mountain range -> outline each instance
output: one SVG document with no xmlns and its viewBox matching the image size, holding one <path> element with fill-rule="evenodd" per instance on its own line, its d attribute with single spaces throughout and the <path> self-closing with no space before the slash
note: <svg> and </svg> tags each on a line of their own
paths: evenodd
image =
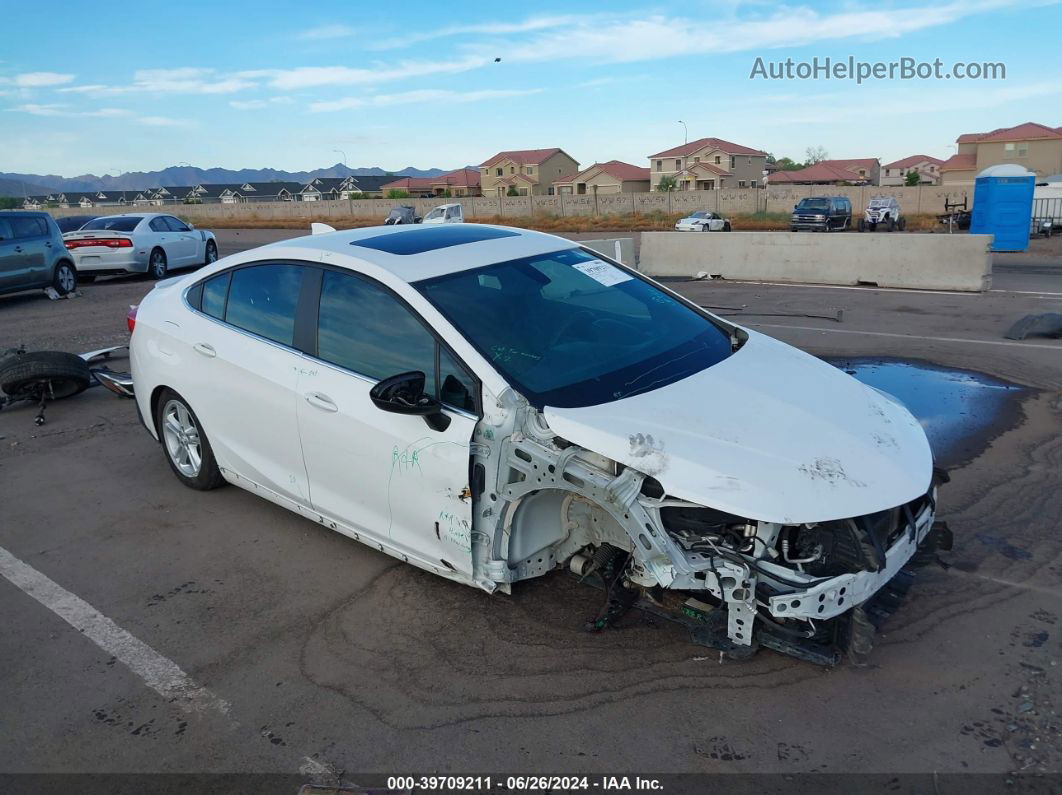
<svg viewBox="0 0 1062 795">
<path fill-rule="evenodd" d="M 34 195 L 56 191 L 137 190 L 157 187 L 189 186 L 201 183 L 229 183 L 287 181 L 304 183 L 315 177 L 386 176 L 434 177 L 446 172 L 450 169 L 408 167 L 392 172 L 376 167 L 349 168 L 340 162 L 332 166 L 308 171 L 291 172 L 268 168 L 262 169 L 247 169 L 201 168 L 190 166 L 173 166 L 154 172 L 129 172 L 116 176 L 87 174 L 74 177 L 0 172 L 0 195 L 16 196 Z"/>
</svg>

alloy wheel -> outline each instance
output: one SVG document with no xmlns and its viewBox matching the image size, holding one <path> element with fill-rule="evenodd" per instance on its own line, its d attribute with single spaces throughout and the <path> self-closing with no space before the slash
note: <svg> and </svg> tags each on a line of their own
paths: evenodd
<svg viewBox="0 0 1062 795">
<path fill-rule="evenodd" d="M 189 478 L 197 477 L 202 464 L 202 446 L 199 430 L 187 406 L 177 400 L 169 400 L 164 407 L 162 427 L 166 450 L 172 462 L 181 474 Z"/>
</svg>

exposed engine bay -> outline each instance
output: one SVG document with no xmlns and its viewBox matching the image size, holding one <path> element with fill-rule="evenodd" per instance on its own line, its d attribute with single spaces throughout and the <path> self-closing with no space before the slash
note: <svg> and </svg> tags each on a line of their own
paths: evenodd
<svg viewBox="0 0 1062 795">
<path fill-rule="evenodd" d="M 749 519 L 669 496 L 657 478 L 569 442 L 552 431 L 541 413 L 509 390 L 479 424 L 472 447 L 473 575 L 477 586 L 508 593 L 512 584 L 564 567 L 605 590 L 604 607 L 588 623 L 588 629 L 603 630 L 634 606 L 687 625 L 695 642 L 719 649 L 731 658 L 749 657 L 761 646 L 817 663 L 832 666 L 846 657 L 859 663 L 871 649 L 875 626 L 891 613 L 911 582 L 911 565 L 934 557 L 936 548 L 951 549 L 951 533 L 943 522 L 934 522 L 937 485 L 948 477 L 937 469 L 925 493 L 906 503 L 868 515 L 830 521 L 787 524 Z"/>
</svg>

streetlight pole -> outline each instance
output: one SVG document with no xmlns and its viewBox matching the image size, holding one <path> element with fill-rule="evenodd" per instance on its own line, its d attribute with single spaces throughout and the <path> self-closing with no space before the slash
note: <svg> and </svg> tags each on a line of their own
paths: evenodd
<svg viewBox="0 0 1062 795">
<path fill-rule="evenodd" d="M 333 152 L 341 154 L 343 165 L 345 169 L 348 169 L 346 155 L 344 151 L 339 149 L 332 149 Z M 353 215 L 351 191 L 347 189 L 348 209 Z M 349 174 L 344 176 L 349 179 Z M 342 186 L 343 182 L 339 184 Z"/>
<path fill-rule="evenodd" d="M 110 169 L 116 172 L 116 178 L 120 177 L 122 170 L 115 168 Z M 125 190 L 123 187 L 122 193 L 123 205 L 125 202 Z"/>
<path fill-rule="evenodd" d="M 678 123 L 682 124 L 684 128 L 684 143 L 688 143 L 688 129 L 686 124 L 683 120 L 678 120 Z"/>
</svg>

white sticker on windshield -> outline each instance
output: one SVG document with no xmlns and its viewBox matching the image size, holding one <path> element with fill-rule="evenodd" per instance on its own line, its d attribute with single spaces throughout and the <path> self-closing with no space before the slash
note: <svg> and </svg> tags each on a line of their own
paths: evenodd
<svg viewBox="0 0 1062 795">
<path fill-rule="evenodd" d="M 606 262 L 598 260 L 598 261 L 574 263 L 573 267 L 603 285 L 610 286 L 633 279 L 630 275 Z"/>
</svg>

